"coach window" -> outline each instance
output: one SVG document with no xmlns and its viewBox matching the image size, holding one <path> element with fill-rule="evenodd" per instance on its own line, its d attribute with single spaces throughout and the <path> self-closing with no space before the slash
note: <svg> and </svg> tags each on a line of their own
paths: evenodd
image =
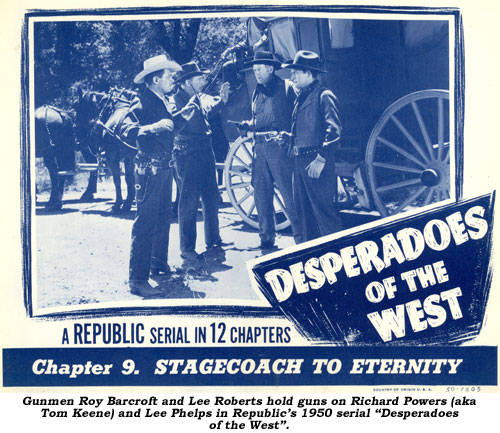
<svg viewBox="0 0 500 433">
<path fill-rule="evenodd" d="M 299 49 L 304 50 L 308 50 L 313 51 L 321 55 L 320 40 L 320 24 L 321 20 L 316 19 L 304 18 L 297 18 L 297 24 L 298 38 L 300 42 Z"/>
<path fill-rule="evenodd" d="M 353 30 L 353 20 L 349 19 L 329 19 L 328 21 L 330 41 L 330 48 L 337 49 L 352 48 L 354 43 Z"/>
</svg>

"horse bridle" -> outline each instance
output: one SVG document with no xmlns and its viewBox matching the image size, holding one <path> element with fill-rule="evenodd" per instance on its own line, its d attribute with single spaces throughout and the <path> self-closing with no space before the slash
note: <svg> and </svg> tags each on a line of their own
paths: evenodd
<svg viewBox="0 0 500 433">
<path fill-rule="evenodd" d="M 135 97 L 138 93 L 122 88 L 112 87 L 107 95 L 108 95 L 107 101 L 96 120 L 94 126 L 97 125 L 104 129 L 110 136 L 117 140 L 122 144 L 127 147 L 133 150 L 137 150 L 137 147 L 131 145 L 127 143 L 118 136 L 115 131 L 106 126 L 104 122 L 101 119 L 104 113 L 106 108 L 109 106 L 109 102 L 113 102 L 113 106 L 117 102 L 121 102 L 127 104 L 131 104 L 131 100 L 130 100 L 121 96 L 126 92 L 130 93 L 131 97 Z M 135 115 L 132 111 L 131 113 Z M 137 122 L 139 120 L 136 118 Z M 118 92 L 118 94 L 115 93 Z"/>
<path fill-rule="evenodd" d="M 104 103 L 100 109 L 98 114 L 94 121 L 92 121 L 92 126 L 89 132 L 89 137 L 93 134 L 97 125 L 102 128 L 111 136 L 119 141 L 124 145 L 134 150 L 138 149 L 123 141 L 120 137 L 115 134 L 115 132 L 106 126 L 102 119 L 108 108 L 113 106 L 117 102 L 121 102 L 129 105 L 132 101 L 122 96 L 127 92 L 131 94 L 132 99 L 137 93 L 123 88 L 112 87 L 108 93 L 92 92 L 88 92 L 103 96 L 97 105 L 97 109 L 104 102 Z M 101 159 L 101 155 L 97 155 L 92 152 L 91 146 L 87 146 L 90 152 L 96 159 Z"/>
</svg>

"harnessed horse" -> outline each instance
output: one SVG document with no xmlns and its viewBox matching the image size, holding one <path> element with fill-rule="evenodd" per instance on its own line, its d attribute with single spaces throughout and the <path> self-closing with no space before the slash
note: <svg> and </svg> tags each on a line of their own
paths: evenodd
<svg viewBox="0 0 500 433">
<path fill-rule="evenodd" d="M 115 134 L 115 130 L 127 115 L 137 93 L 124 89 L 112 88 L 109 93 L 90 91 L 82 92 L 80 89 L 78 101 L 75 107 L 75 131 L 78 141 L 87 149 L 93 158 L 99 162 L 104 162 L 111 170 L 116 193 L 115 203 L 112 208 L 114 212 L 130 210 L 135 195 L 134 160 L 137 150 L 135 146 L 124 142 Z M 239 45 L 229 49 L 224 53 L 209 77 L 203 92 L 207 91 L 216 81 L 218 77 L 222 75 L 222 81 L 230 81 L 230 98 L 221 111 L 220 119 L 215 119 L 213 143 L 215 152 L 219 161 L 224 159 L 228 148 L 228 140 L 232 141 L 237 138 L 239 134 L 234 125 L 228 124 L 226 120 L 240 120 L 247 119 L 251 114 L 249 96 L 245 81 L 239 73 L 242 66 L 242 60 L 226 61 L 227 57 L 243 47 Z M 122 195 L 120 161 L 124 160 L 125 178 L 127 186 L 127 195 L 125 200 Z"/>
<path fill-rule="evenodd" d="M 134 166 L 133 161 L 137 151 L 136 147 L 122 141 L 115 135 L 114 130 L 127 114 L 136 93 L 125 89 L 112 88 L 109 93 L 91 91 L 79 92 L 79 98 L 75 108 L 75 130 L 77 137 L 81 143 L 85 143 L 90 152 L 95 156 L 99 163 L 104 163 L 111 171 L 116 194 L 112 212 L 125 212 L 130 210 L 135 194 Z M 127 186 L 127 196 L 123 197 L 121 187 L 121 174 L 120 163 L 124 160 L 125 178 Z"/>
<path fill-rule="evenodd" d="M 50 197 L 45 206 L 47 210 L 59 210 L 62 206 L 62 200 L 66 176 L 75 174 L 75 154 L 77 147 L 73 126 L 73 122 L 70 113 L 54 106 L 44 105 L 35 109 L 35 156 L 43 158 L 44 163 L 49 172 L 51 186 Z M 91 173 L 89 179 L 88 185 L 86 190 L 79 201 L 91 201 L 96 190 L 97 178 L 97 173 Z M 92 162 L 91 155 L 86 152 L 82 149 L 82 154 L 87 162 Z"/>
</svg>

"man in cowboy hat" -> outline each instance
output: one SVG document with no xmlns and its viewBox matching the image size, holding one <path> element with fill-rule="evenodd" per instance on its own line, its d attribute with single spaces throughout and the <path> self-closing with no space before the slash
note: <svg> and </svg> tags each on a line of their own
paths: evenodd
<svg viewBox="0 0 500 433">
<path fill-rule="evenodd" d="M 323 72 L 319 57 L 315 52 L 302 50 L 295 55 L 294 59 L 281 65 L 291 70 L 291 78 L 298 92 L 292 115 L 292 141 L 289 152 L 294 158 L 293 198 L 304 242 L 309 240 L 341 230 L 341 221 L 336 204 L 337 182 L 335 171 L 335 153 L 341 134 L 341 124 L 339 118 L 338 101 L 332 91 L 321 85 L 317 79 L 318 74 Z"/>
<path fill-rule="evenodd" d="M 300 235 L 296 213 L 293 205 L 292 184 L 293 160 L 287 156 L 287 142 L 283 136 L 283 132 L 290 133 L 291 118 L 295 96 L 291 83 L 280 78 L 274 72 L 281 68 L 281 63 L 275 60 L 271 52 L 265 51 L 256 51 L 254 59 L 245 65 L 252 66 L 257 84 L 252 96 L 252 119 L 239 124 L 240 129 L 249 129 L 253 131 L 254 141 L 254 158 L 252 168 L 252 184 L 254 188 L 254 197 L 256 208 L 258 213 L 260 244 L 255 247 L 264 250 L 273 248 L 275 243 L 274 196 L 274 185 L 276 184 L 282 196 L 286 212 L 291 224 L 295 242 L 299 244 L 302 240 Z"/>
<path fill-rule="evenodd" d="M 219 98 L 212 98 L 202 93 L 205 82 L 205 76 L 209 71 L 200 69 L 194 61 L 182 65 L 182 70 L 178 72 L 176 78 L 179 88 L 173 97 L 175 104 L 175 110 L 180 110 L 192 103 L 196 106 L 192 117 L 175 137 L 174 144 L 174 157 L 180 189 L 178 212 L 181 254 L 186 267 L 200 268 L 204 259 L 214 259 L 223 257 L 222 242 L 219 231 L 218 209 L 219 195 L 216 177 L 216 169 L 214 153 L 212 146 L 212 132 L 208 117 L 219 109 L 222 103 L 226 103 L 228 98 L 228 83 L 224 83 L 221 89 Z M 204 220 L 204 233 L 206 248 L 206 253 L 202 256 L 196 253 L 196 228 L 198 207 L 201 198 Z"/>
<path fill-rule="evenodd" d="M 129 286 L 133 294 L 145 297 L 152 297 L 162 294 L 161 290 L 150 285 L 149 278 L 158 279 L 168 274 L 170 270 L 167 260 L 169 239 L 171 198 L 172 190 L 172 174 L 171 163 L 174 133 L 185 125 L 194 113 L 192 107 L 188 107 L 174 119 L 169 110 L 165 96 L 174 89 L 174 74 L 182 69 L 179 65 L 162 54 L 145 60 L 143 70 L 134 78 L 134 83 L 145 85 L 120 128 L 120 137 L 125 141 L 137 144 L 138 152 L 135 163 L 137 213 L 132 228 L 132 239 L 129 269 Z"/>
</svg>

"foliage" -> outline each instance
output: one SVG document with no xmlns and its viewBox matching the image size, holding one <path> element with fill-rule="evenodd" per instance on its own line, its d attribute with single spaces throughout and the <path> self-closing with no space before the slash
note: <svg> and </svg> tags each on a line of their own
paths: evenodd
<svg viewBox="0 0 500 433">
<path fill-rule="evenodd" d="M 245 39 L 245 23 L 238 18 L 217 18 L 212 19 L 133 20 L 121 21 L 96 21 L 36 22 L 34 28 L 34 57 L 35 105 L 50 104 L 56 105 L 69 109 L 75 100 L 78 88 L 106 91 L 113 86 L 132 88 L 133 78 L 142 68 L 143 61 L 149 57 L 163 53 L 181 64 L 193 59 L 199 62 L 201 67 L 212 68 L 219 59 L 222 52 L 229 46 Z"/>
<path fill-rule="evenodd" d="M 246 27 L 245 22 L 239 19 L 229 18 L 222 18 L 218 19 L 207 19 L 202 21 L 202 23 L 196 45 L 194 55 L 195 60 L 199 62 L 200 66 L 208 68 L 212 68 L 220 58 L 220 54 L 227 48 L 245 40 L 246 34 Z"/>
</svg>

